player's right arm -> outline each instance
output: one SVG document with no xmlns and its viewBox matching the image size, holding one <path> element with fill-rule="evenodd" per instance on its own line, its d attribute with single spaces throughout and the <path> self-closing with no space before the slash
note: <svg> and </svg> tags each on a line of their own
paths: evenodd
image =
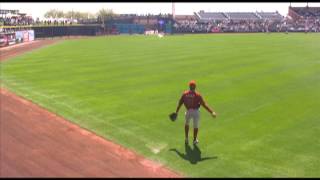
<svg viewBox="0 0 320 180">
<path fill-rule="evenodd" d="M 179 110 L 181 107 L 184 101 L 184 94 L 183 94 L 180 99 L 178 103 L 178 105 L 176 109 L 176 113 L 178 114 Z"/>
</svg>

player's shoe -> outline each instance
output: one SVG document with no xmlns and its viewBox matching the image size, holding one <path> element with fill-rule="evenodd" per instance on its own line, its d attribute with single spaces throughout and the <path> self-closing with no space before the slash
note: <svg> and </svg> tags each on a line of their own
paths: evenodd
<svg viewBox="0 0 320 180">
<path fill-rule="evenodd" d="M 199 143 L 199 140 L 197 138 L 194 142 L 193 140 L 193 144 L 195 145 Z"/>
</svg>

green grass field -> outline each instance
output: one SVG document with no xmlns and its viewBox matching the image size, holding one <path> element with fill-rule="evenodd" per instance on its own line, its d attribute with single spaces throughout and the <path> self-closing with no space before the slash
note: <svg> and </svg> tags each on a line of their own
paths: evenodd
<svg viewBox="0 0 320 180">
<path fill-rule="evenodd" d="M 140 36 L 128 36 L 100 37 L 89 39 L 67 40 L 51 46 L 42 48 L 1 63 L 1 85 L 22 96 L 80 125 L 133 150 L 155 161 L 163 164 L 190 177 L 320 177 L 320 171 L 320 34 L 284 34 L 232 34 L 167 36 L 163 38 Z M 210 106 L 214 108 L 218 114 L 218 118 L 214 119 L 202 107 L 199 135 L 199 150 L 186 148 L 184 144 L 184 107 L 182 107 L 177 122 L 170 122 L 167 115 L 174 111 L 182 92 L 188 88 L 187 83 L 194 78 L 198 84 L 197 90 L 201 93 Z"/>
</svg>

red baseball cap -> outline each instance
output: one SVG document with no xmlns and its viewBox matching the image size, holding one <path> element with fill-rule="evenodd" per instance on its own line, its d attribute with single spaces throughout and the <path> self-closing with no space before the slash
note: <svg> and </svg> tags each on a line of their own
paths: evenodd
<svg viewBox="0 0 320 180">
<path fill-rule="evenodd" d="M 193 85 L 197 85 L 196 84 L 195 80 L 191 80 L 189 83 L 189 86 Z"/>
</svg>

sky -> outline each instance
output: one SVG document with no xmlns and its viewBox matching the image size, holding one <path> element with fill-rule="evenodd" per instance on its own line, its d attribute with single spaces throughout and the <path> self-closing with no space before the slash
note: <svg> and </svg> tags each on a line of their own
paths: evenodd
<svg viewBox="0 0 320 180">
<path fill-rule="evenodd" d="M 10 9 L 19 10 L 20 13 L 26 13 L 34 18 L 38 18 L 43 19 L 43 15 L 50 9 L 57 9 L 61 10 L 65 12 L 73 10 L 75 11 L 96 13 L 99 9 L 103 8 L 108 9 L 112 9 L 114 13 L 121 14 L 138 14 L 138 15 L 151 13 L 149 14 L 170 13 L 171 15 L 172 9 L 172 3 L 168 2 L 164 3 L 147 2 L 139 3 L 102 3 L 98 2 L 88 3 L 48 3 L 0 3 L 0 9 Z M 278 11 L 281 15 L 286 16 L 288 12 L 289 2 L 273 3 L 192 3 L 186 3 L 177 2 L 175 5 L 175 11 L 176 15 L 191 15 L 195 12 L 202 10 L 210 12 L 253 12 L 257 11 L 272 12 Z M 308 3 L 298 3 L 294 2 L 296 3 L 291 3 L 291 6 L 296 7 L 305 7 Z M 320 3 L 309 3 L 308 6 L 311 7 L 320 7 Z"/>
</svg>

